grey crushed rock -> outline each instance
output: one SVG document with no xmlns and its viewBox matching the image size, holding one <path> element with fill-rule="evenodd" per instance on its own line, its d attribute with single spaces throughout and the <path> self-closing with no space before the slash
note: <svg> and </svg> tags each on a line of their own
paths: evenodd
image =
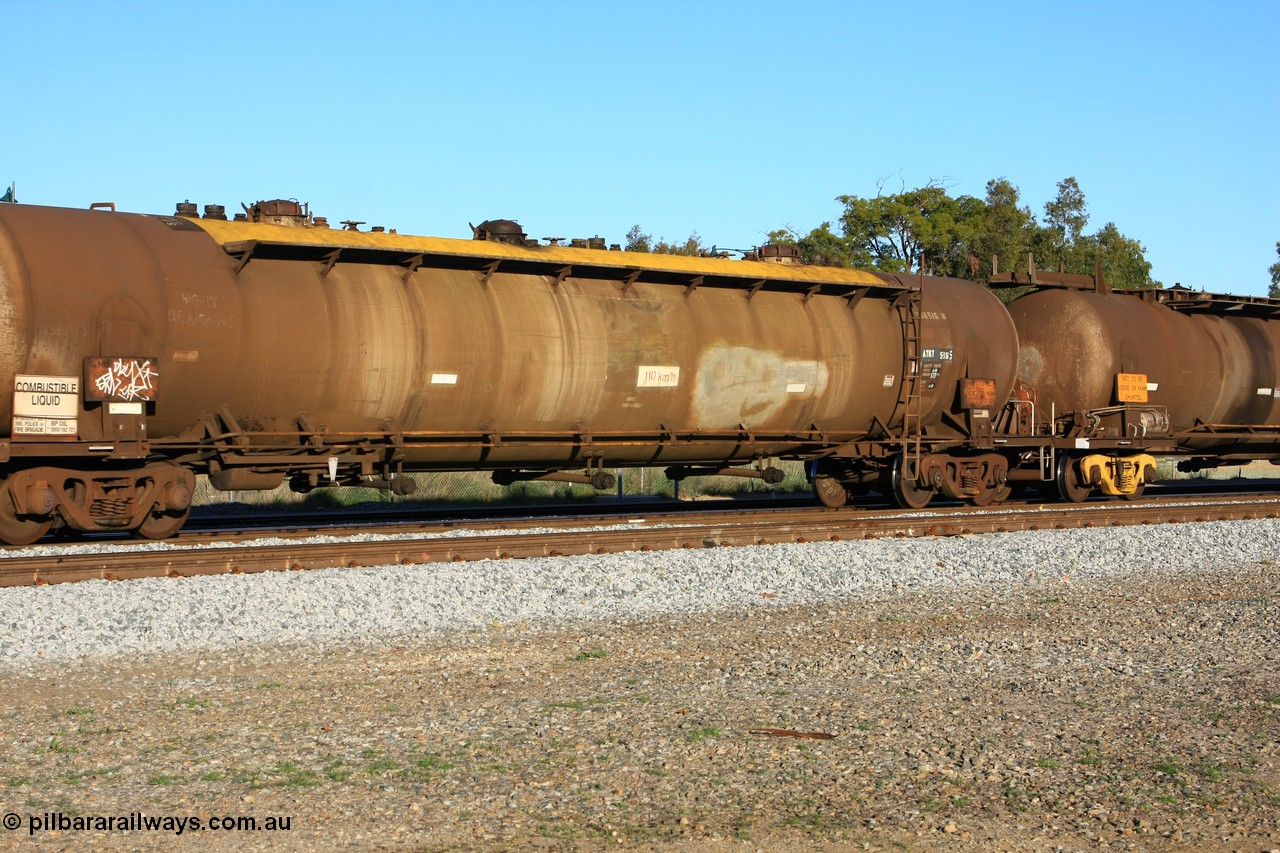
<svg viewBox="0 0 1280 853">
<path fill-rule="evenodd" d="M 1203 569 L 1260 562 L 1276 555 L 1280 520 L 1030 532 L 933 539 L 902 539 L 553 558 L 347 570 L 86 583 L 0 590 L 0 665 L 256 645 L 332 647 L 346 643 L 502 624 L 565 626 L 593 620 L 633 619 L 886 595 L 896 590 L 951 585 L 1019 583 L 1045 576 L 1101 577 L 1161 569 L 1175 553 L 1182 564 Z"/>
</svg>

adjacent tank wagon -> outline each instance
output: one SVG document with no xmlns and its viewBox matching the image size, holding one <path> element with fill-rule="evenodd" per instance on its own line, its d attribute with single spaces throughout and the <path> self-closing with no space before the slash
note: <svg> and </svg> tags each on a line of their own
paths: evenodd
<svg viewBox="0 0 1280 853">
<path fill-rule="evenodd" d="M 1191 472 L 1233 461 L 1280 458 L 1280 300 L 1203 293 L 1181 288 L 1114 292 L 1100 276 L 1033 273 L 997 277 L 996 286 L 1033 285 L 1036 289 L 1008 306 L 1020 338 L 1018 381 L 1005 424 L 1012 445 L 1023 445 L 1028 434 L 1039 450 L 1036 461 L 1045 480 L 1051 475 L 1063 500 L 1080 501 L 1096 489 L 1109 496 L 1136 497 L 1155 476 L 1155 453 L 1183 456 L 1178 468 Z"/>
</svg>

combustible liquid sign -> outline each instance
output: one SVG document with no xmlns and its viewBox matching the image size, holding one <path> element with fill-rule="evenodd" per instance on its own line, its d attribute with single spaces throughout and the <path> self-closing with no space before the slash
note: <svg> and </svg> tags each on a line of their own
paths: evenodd
<svg viewBox="0 0 1280 853">
<path fill-rule="evenodd" d="M 76 376 L 50 376 L 16 375 L 14 387 L 12 435 L 16 438 L 27 436 L 75 436 L 77 432 L 77 418 L 80 406 L 80 378 Z"/>
</svg>

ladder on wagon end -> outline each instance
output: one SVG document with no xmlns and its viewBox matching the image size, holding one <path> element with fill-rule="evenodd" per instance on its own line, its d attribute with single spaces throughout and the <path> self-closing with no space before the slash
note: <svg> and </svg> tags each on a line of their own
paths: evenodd
<svg viewBox="0 0 1280 853">
<path fill-rule="evenodd" d="M 895 304 L 901 326 L 903 346 L 903 364 L 897 406 L 902 413 L 900 437 L 906 473 L 914 477 L 919 468 L 922 446 L 922 397 L 920 384 L 922 380 L 922 327 L 923 279 L 918 288 L 904 291 Z"/>
</svg>

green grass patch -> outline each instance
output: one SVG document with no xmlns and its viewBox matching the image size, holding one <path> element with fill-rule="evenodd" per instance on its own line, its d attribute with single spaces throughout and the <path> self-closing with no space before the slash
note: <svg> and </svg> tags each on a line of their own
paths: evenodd
<svg viewBox="0 0 1280 853">
<path fill-rule="evenodd" d="M 686 740 L 690 743 L 699 743 L 707 739 L 718 737 L 723 733 L 719 727 L 711 726 L 695 729 L 686 736 Z"/>
<path fill-rule="evenodd" d="M 102 779 L 112 779 L 116 777 L 121 768 L 117 766 L 110 766 L 108 767 L 96 768 L 64 774 L 64 777 L 69 783 L 74 784 L 79 781 L 101 778 Z"/>
<path fill-rule="evenodd" d="M 79 752 L 79 748 L 66 740 L 67 734 L 65 730 L 59 730 L 59 732 L 51 736 L 46 749 L 49 752 L 63 754 L 74 754 Z"/>
<path fill-rule="evenodd" d="M 322 781 L 316 771 L 302 767 L 294 762 L 285 762 L 277 765 L 273 773 L 281 778 L 273 783 L 273 787 L 314 787 L 320 785 Z"/>
<path fill-rule="evenodd" d="M 262 779 L 262 771 L 236 767 L 230 771 L 230 777 L 233 782 L 253 788 L 259 788 L 263 786 Z"/>
<path fill-rule="evenodd" d="M 154 786 L 164 786 L 185 784 L 187 780 L 183 776 L 167 774 L 160 774 L 150 778 L 148 783 Z"/>
<path fill-rule="evenodd" d="M 1011 809 L 1017 812 L 1025 812 L 1030 808 L 1029 797 L 1027 790 L 1011 783 L 1007 783 L 1004 787 L 1002 793 L 1006 806 Z"/>
<path fill-rule="evenodd" d="M 1090 766 L 1098 766 L 1104 762 L 1104 758 L 1099 750 L 1092 748 L 1087 748 L 1080 751 L 1077 755 L 1077 763 L 1081 765 Z"/>
<path fill-rule="evenodd" d="M 366 765 L 365 770 L 371 775 L 381 775 L 401 769 L 399 764 L 393 760 L 388 758 L 381 758 L 372 761 Z"/>
<path fill-rule="evenodd" d="M 454 764 L 437 754 L 428 754 L 414 763 L 415 767 L 421 770 L 430 771 L 446 771 L 453 768 Z"/>
</svg>

